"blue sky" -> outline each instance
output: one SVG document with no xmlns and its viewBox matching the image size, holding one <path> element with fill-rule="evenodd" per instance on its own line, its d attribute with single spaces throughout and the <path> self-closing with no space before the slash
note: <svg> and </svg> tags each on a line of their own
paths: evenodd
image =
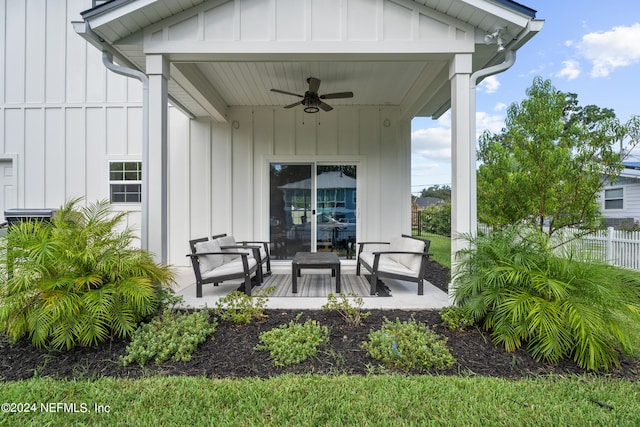
<svg viewBox="0 0 640 427">
<path fill-rule="evenodd" d="M 634 115 L 640 115 L 640 0 L 518 0 L 523 4 L 537 11 L 536 18 L 545 20 L 542 30 L 518 51 L 516 63 L 506 72 L 485 79 L 477 89 L 477 135 L 486 129 L 498 133 L 503 126 L 507 106 L 526 98 L 526 89 L 531 86 L 535 75 L 551 80 L 554 86 L 561 91 L 576 93 L 581 105 L 593 104 L 603 108 L 612 108 L 620 120 L 625 121 Z M 412 123 L 412 190 L 414 194 L 432 185 L 451 184 L 450 114 L 446 113 L 438 121 L 427 118 L 416 118 Z M 631 159 L 640 162 L 640 152 Z"/>
</svg>

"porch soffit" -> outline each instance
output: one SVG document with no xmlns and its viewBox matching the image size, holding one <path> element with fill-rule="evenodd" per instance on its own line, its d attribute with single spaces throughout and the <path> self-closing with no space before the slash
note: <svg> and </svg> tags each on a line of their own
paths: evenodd
<svg viewBox="0 0 640 427">
<path fill-rule="evenodd" d="M 354 91 L 354 99 L 332 100 L 332 106 L 367 105 L 400 107 L 407 119 L 417 115 L 431 116 L 445 111 L 449 101 L 448 61 L 455 53 L 471 53 L 475 70 L 502 60 L 494 46 L 486 46 L 480 40 L 497 26 L 505 27 L 509 40 L 525 33 L 532 17 L 502 5 L 507 0 L 268 0 L 182 0 L 178 1 L 152 0 L 120 1 L 121 7 L 85 18 L 94 32 L 110 44 L 128 61 L 144 71 L 146 54 L 164 54 L 172 61 L 170 89 L 172 98 L 195 116 L 208 116 L 223 122 L 227 108 L 238 106 L 281 106 L 296 101 L 287 96 L 270 92 L 271 87 L 304 94 L 306 77 L 313 76 L 322 79 L 321 93 Z"/>
</svg>

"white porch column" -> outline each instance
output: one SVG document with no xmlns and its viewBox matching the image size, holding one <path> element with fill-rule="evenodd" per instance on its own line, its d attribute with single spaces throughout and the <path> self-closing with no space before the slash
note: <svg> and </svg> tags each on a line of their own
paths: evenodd
<svg viewBox="0 0 640 427">
<path fill-rule="evenodd" d="M 476 157 L 475 130 L 470 129 L 473 122 L 474 124 L 475 106 L 471 105 L 470 94 L 470 77 L 472 70 L 472 54 L 456 54 L 450 64 L 449 76 L 451 83 L 452 175 L 452 198 L 451 219 L 452 237 L 451 246 L 452 268 L 455 267 L 455 253 L 466 246 L 465 242 L 457 239 L 461 234 L 476 233 L 477 226 L 476 173 Z"/>
<path fill-rule="evenodd" d="M 169 62 L 161 55 L 146 55 L 146 69 L 149 81 L 148 119 L 149 129 L 148 159 L 146 166 L 148 170 L 148 212 L 141 213 L 148 216 L 147 224 L 148 249 L 154 256 L 156 262 L 166 263 L 168 255 L 168 104 L 168 92 Z"/>
</svg>

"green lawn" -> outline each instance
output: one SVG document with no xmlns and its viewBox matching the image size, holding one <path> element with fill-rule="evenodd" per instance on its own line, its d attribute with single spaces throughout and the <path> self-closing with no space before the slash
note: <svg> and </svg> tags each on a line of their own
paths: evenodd
<svg viewBox="0 0 640 427">
<path fill-rule="evenodd" d="M 432 259 L 444 266 L 451 268 L 451 237 L 440 236 L 431 234 L 424 234 L 419 237 L 421 237 L 432 241 L 431 242 L 429 252 L 433 254 Z"/>
<path fill-rule="evenodd" d="M 502 379 L 477 377 L 411 376 L 339 376 L 291 375 L 267 379 L 217 380 L 198 377 L 154 377 L 138 380 L 130 380 L 106 378 L 86 381 L 62 381 L 43 378 L 2 384 L 2 402 L 15 402 L 14 409 L 22 412 L 8 412 L 5 405 L 0 415 L 0 425 L 117 425 L 140 426 L 206 425 L 225 426 L 395 426 L 404 425 L 429 426 L 532 426 L 585 425 L 640 426 L 640 388 L 637 382 L 588 377 L 536 379 L 515 381 Z M 32 404 L 33 411 L 25 412 L 23 404 Z"/>
</svg>

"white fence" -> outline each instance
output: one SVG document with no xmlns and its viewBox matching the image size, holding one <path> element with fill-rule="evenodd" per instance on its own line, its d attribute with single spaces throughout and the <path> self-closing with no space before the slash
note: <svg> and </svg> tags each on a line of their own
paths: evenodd
<svg viewBox="0 0 640 427">
<path fill-rule="evenodd" d="M 619 230 L 609 227 L 609 228 L 592 232 L 585 234 L 585 230 L 573 229 L 564 229 L 562 239 L 566 241 L 572 236 L 577 236 L 576 240 L 572 241 L 581 249 L 591 251 L 613 265 L 629 269 L 640 270 L 640 231 L 634 232 Z M 491 231 L 489 226 L 479 224 L 478 229 L 483 232 Z"/>
<path fill-rule="evenodd" d="M 636 270 L 640 270 L 640 232 L 634 232 L 619 230 L 610 227 L 607 229 L 597 231 L 583 236 L 579 238 L 581 248 L 591 250 L 612 264 L 617 266 Z M 582 230 L 567 230 L 567 232 L 580 234 L 585 232 Z"/>
</svg>

